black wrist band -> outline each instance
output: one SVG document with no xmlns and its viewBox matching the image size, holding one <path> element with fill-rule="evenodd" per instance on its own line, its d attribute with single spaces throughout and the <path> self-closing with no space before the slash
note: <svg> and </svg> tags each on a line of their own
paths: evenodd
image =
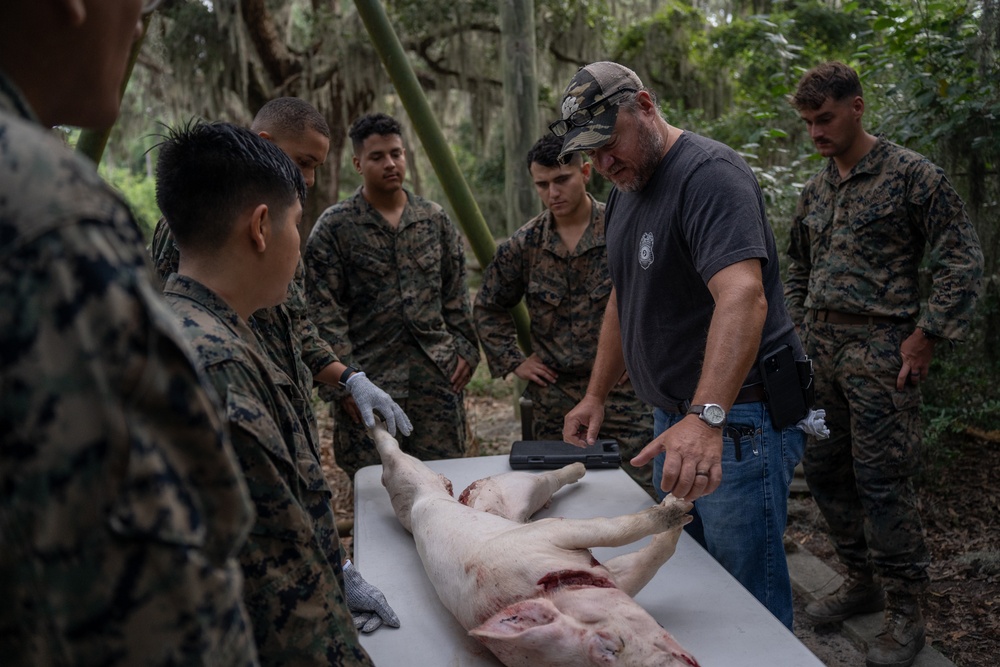
<svg viewBox="0 0 1000 667">
<path fill-rule="evenodd" d="M 340 386 L 345 387 L 348 379 L 352 375 L 359 370 L 352 366 L 347 366 L 341 375 L 339 381 Z"/>
</svg>

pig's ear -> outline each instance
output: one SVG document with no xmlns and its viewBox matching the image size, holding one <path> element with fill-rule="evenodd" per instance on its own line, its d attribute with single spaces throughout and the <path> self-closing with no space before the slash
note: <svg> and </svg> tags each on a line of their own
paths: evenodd
<svg viewBox="0 0 1000 667">
<path fill-rule="evenodd" d="M 535 598 L 510 605 L 494 615 L 479 626 L 469 631 L 469 634 L 482 640 L 497 639 L 506 639 L 518 636 L 524 633 L 553 623 L 561 613 L 552 602 L 544 598 Z"/>
</svg>

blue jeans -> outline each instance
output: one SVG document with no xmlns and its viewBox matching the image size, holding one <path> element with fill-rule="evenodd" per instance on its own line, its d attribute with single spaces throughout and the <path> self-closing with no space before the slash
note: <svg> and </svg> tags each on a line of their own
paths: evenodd
<svg viewBox="0 0 1000 667">
<path fill-rule="evenodd" d="M 783 543 L 783 534 L 786 526 L 788 493 L 795 467 L 804 453 L 805 434 L 793 426 L 779 431 L 774 429 L 766 406 L 760 402 L 734 405 L 727 416 L 727 426 L 742 428 L 748 433 L 740 438 L 741 459 L 737 462 L 735 445 L 728 429 L 724 430 L 722 460 L 723 480 L 717 491 L 694 502 L 694 520 L 685 528 L 699 543 L 779 620 L 791 630 L 793 616 L 792 593 Z M 655 409 L 654 414 L 654 437 L 659 435 L 684 416 Z M 661 453 L 654 460 L 652 484 L 661 498 L 666 495 L 659 488 L 665 456 Z"/>
</svg>

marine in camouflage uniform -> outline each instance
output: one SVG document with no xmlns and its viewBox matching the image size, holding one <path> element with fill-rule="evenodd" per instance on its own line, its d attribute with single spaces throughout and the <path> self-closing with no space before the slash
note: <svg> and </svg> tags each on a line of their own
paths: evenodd
<svg viewBox="0 0 1000 667">
<path fill-rule="evenodd" d="M 196 369 L 194 355 L 154 284 L 137 225 L 121 198 L 100 180 L 91 162 L 71 152 L 40 123 L 12 82 L 0 72 L 0 389 L 0 592 L 0 662 L 9 666 L 68 665 L 257 665 L 256 652 L 242 600 L 242 576 L 235 557 L 252 523 L 253 511 L 219 412 L 215 393 Z"/>
<path fill-rule="evenodd" d="M 475 301 L 474 313 L 477 332 L 493 377 L 500 378 L 512 372 L 526 360 L 517 344 L 514 323 L 508 311 L 524 297 L 531 319 L 531 349 L 559 378 L 544 387 L 530 381 L 523 394 L 533 402 L 533 434 L 535 439 L 562 440 L 563 418 L 585 395 L 611 285 L 604 234 L 604 205 L 586 194 L 591 210 L 590 222 L 572 253 L 557 232 L 552 212 L 547 209 L 520 228 L 511 238 L 498 246 L 496 254 L 483 273 L 483 280 Z M 636 397 L 629 381 L 614 388 L 607 398 L 600 436 L 618 440 L 622 454 L 622 467 L 644 488 L 652 492 L 650 468 L 633 468 L 628 461 L 652 440 L 652 411 Z"/>
<path fill-rule="evenodd" d="M 330 490 L 323 473 L 315 434 L 300 418 L 300 407 L 306 399 L 290 376 L 273 362 L 250 323 L 254 312 L 283 300 L 299 259 L 298 225 L 306 190 L 302 174 L 278 147 L 246 129 L 227 123 L 201 123 L 173 132 L 161 146 L 157 164 L 157 200 L 181 249 L 183 274 L 171 274 L 163 290 L 199 358 L 204 372 L 221 396 L 233 444 L 258 516 L 239 556 L 245 579 L 244 599 L 263 666 L 371 665 L 370 659 L 362 649 L 344 595 L 345 586 Z M 218 184 L 205 177 L 221 168 L 229 169 L 229 177 Z"/>
<path fill-rule="evenodd" d="M 926 581 L 928 558 L 922 537 L 910 479 L 917 470 L 922 429 L 919 417 L 920 387 L 909 383 L 901 390 L 896 389 L 901 342 L 917 328 L 942 339 L 960 340 L 967 334 L 981 280 L 982 258 L 978 240 L 961 201 L 939 168 L 915 153 L 882 138 L 844 180 L 833 163 L 807 183 L 799 201 L 789 248 L 790 267 L 786 287 L 789 308 L 797 322 L 803 323 L 807 350 L 816 367 L 816 404 L 826 410 L 831 439 L 809 441 L 804 462 L 811 489 L 825 511 L 843 560 L 853 569 L 870 570 L 869 549 L 878 569 L 886 572 L 887 584 L 921 590 Z M 934 291 L 921 313 L 918 272 L 926 243 L 930 243 Z M 877 323 L 847 325 L 816 321 L 817 310 L 873 316 Z M 862 515 L 881 523 L 864 536 Z"/>
<path fill-rule="evenodd" d="M 853 70 L 834 62 L 807 74 L 800 85 L 799 109 L 822 152 L 831 156 L 826 168 L 806 182 L 791 231 L 786 299 L 793 318 L 801 326 L 807 351 L 815 363 L 816 405 L 825 409 L 831 438 L 808 441 L 803 463 L 808 485 L 828 524 L 837 555 L 846 566 L 854 593 L 807 608 L 806 614 L 818 622 L 830 611 L 855 607 L 881 608 L 872 582 L 873 574 L 886 592 L 889 609 L 885 631 L 897 641 L 882 641 L 889 659 L 869 654 L 869 664 L 908 664 L 924 641 L 918 602 L 927 586 L 929 561 L 912 481 L 920 461 L 921 432 L 919 383 L 927 377 L 931 352 L 916 357 L 913 345 L 927 346 L 935 340 L 960 341 L 968 332 L 981 280 L 983 259 L 978 239 L 961 200 L 940 169 L 918 154 L 860 129 L 860 85 Z M 830 96 L 815 110 L 807 91 L 831 75 L 854 81 L 857 92 L 840 99 Z M 922 310 L 917 273 L 928 245 L 933 286 Z M 827 147 L 840 143 L 870 147 L 842 177 L 844 155 Z M 911 625 L 903 634 L 892 627 L 894 613 Z M 850 113 L 857 114 L 857 125 L 836 125 Z M 853 110 L 836 105 L 853 101 Z"/>
<path fill-rule="evenodd" d="M 286 300 L 282 305 L 256 310 L 250 323 L 256 332 L 270 359 L 292 379 L 304 400 L 296 400 L 295 406 L 303 425 L 312 430 L 314 442 L 319 442 L 316 418 L 312 403 L 313 378 L 330 364 L 339 360 L 326 342 L 319 336 L 316 328 L 306 315 L 304 289 L 302 285 L 304 270 L 300 261 L 296 271 L 295 279 L 290 283 Z M 156 272 L 164 284 L 169 276 L 178 270 L 180 255 L 165 219 L 161 218 L 156 227 L 149 249 Z"/>
<path fill-rule="evenodd" d="M 200 358 L 207 376 L 225 400 L 224 410 L 235 449 L 257 511 L 257 520 L 239 557 L 245 576 L 245 598 L 263 665 L 371 665 L 360 644 L 344 596 L 340 548 L 330 499 L 332 495 L 320 465 L 318 444 L 300 419 L 298 405 L 304 398 L 295 383 L 272 363 L 256 335 L 222 299 L 193 279 L 174 274 L 163 287 L 166 298 L 184 324 L 184 330 Z"/>
<path fill-rule="evenodd" d="M 393 228 L 366 199 L 360 187 L 353 196 L 324 211 L 312 230 L 305 253 L 307 295 L 312 321 L 343 362 L 362 370 L 403 408 L 413 424 L 413 433 L 401 441 L 402 450 L 422 460 L 462 457 L 466 452 L 466 423 L 462 392 L 452 391 L 449 381 L 460 356 L 474 369 L 480 357 L 471 315 L 466 279 L 465 257 L 458 231 L 440 206 L 407 192 L 408 201 L 397 228 Z M 352 477 L 361 467 L 379 463 L 378 454 L 363 425 L 353 423 L 341 405 L 344 389 L 322 386 L 319 394 L 331 403 L 334 414 L 334 447 L 337 464 Z"/>
</svg>

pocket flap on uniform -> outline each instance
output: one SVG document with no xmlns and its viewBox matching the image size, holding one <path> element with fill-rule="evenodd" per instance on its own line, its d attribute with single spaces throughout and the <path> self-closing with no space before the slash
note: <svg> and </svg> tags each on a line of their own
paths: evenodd
<svg viewBox="0 0 1000 667">
<path fill-rule="evenodd" d="M 540 304 L 546 304 L 553 307 L 558 306 L 567 290 L 565 284 L 559 285 L 550 280 L 543 282 L 537 280 L 533 278 L 527 286 L 526 295 L 529 304 L 533 302 Z"/>
<path fill-rule="evenodd" d="M 227 393 L 226 404 L 227 419 L 234 428 L 241 428 L 257 441 L 270 455 L 294 469 L 296 465 L 293 460 L 279 428 L 263 404 L 258 400 L 230 387 Z"/>
</svg>

